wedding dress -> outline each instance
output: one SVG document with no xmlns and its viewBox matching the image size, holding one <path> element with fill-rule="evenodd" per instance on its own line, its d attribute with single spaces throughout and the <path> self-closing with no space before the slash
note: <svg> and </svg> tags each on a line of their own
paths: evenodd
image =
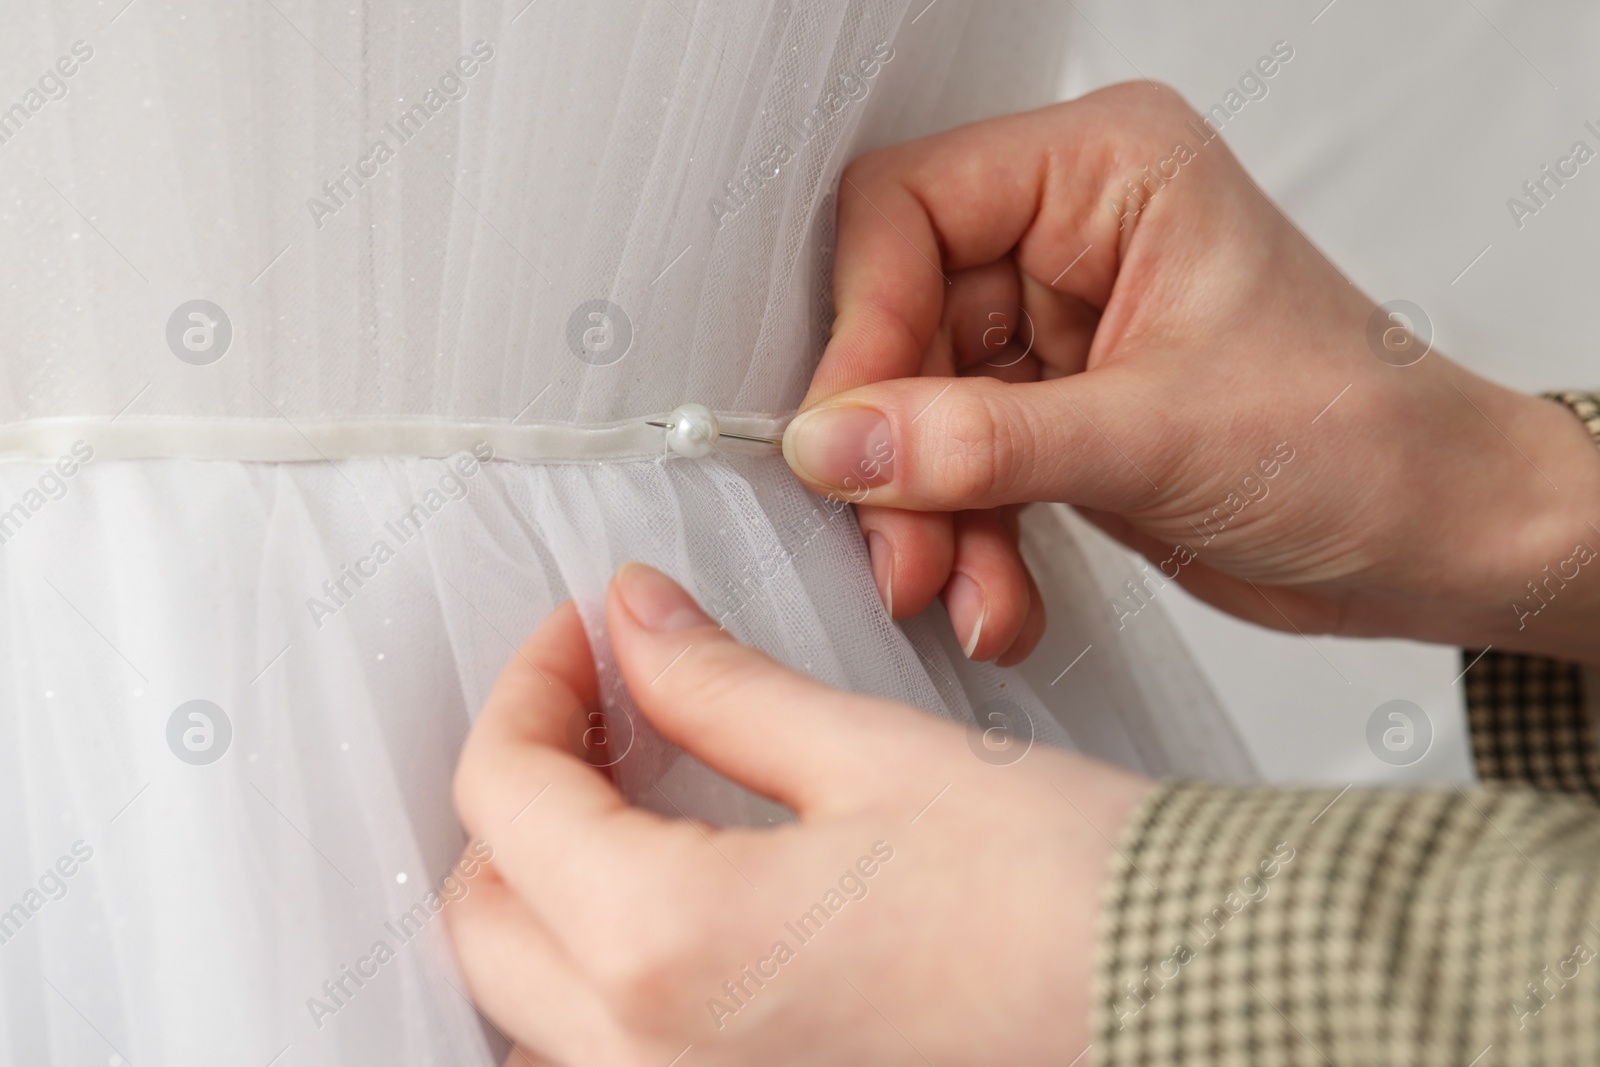
<svg viewBox="0 0 1600 1067">
<path fill-rule="evenodd" d="M 0 166 L 6 233 L 0 375 L 0 1064 L 490 1065 L 503 1048 L 461 994 L 437 910 L 465 841 L 450 807 L 449 778 L 472 715 L 515 646 L 557 602 L 576 598 L 600 660 L 610 729 L 628 734 L 616 779 L 638 804 L 727 822 L 766 823 L 784 815 L 662 743 L 631 707 L 608 665 L 600 596 L 618 564 L 638 558 L 675 575 L 742 639 L 831 684 L 904 700 L 965 723 L 1004 721 L 1017 740 L 1073 745 L 1148 770 L 1248 779 L 1251 764 L 1157 610 L 1121 633 L 1105 603 L 1136 572 L 1060 509 L 1031 517 L 1026 543 L 1053 610 L 1051 635 L 1024 672 L 966 662 L 938 609 L 897 627 L 879 605 L 852 512 L 800 489 L 773 446 L 723 439 L 704 457 L 673 452 L 656 422 L 683 404 L 705 404 L 730 432 L 773 437 L 800 399 L 828 332 L 833 194 L 841 166 L 866 148 L 1053 99 L 1067 17 L 1055 4 L 961 0 L 387 0 L 226 0 L 222 2 L 15 0 L 0 12 L 8 76 L 0 95 Z"/>
</svg>

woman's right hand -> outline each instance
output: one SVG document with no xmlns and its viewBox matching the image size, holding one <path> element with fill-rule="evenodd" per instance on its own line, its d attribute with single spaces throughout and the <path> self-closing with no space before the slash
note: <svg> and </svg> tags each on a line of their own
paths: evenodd
<svg viewBox="0 0 1600 1067">
<path fill-rule="evenodd" d="M 1044 625 L 1039 599 L 1017 551 L 1013 505 L 1036 500 L 1068 501 L 1209 603 L 1268 627 L 1350 635 L 1385 635 L 1595 658 L 1600 641 L 1600 458 L 1580 423 L 1556 404 L 1503 389 L 1433 352 L 1350 283 L 1261 195 L 1226 147 L 1173 92 L 1141 83 L 1118 86 L 1040 111 L 991 120 L 865 155 L 846 171 L 839 198 L 835 328 L 803 409 L 784 439 L 788 462 L 814 490 L 857 501 L 880 589 L 897 618 L 917 613 L 941 593 L 969 656 L 1012 663 L 1030 651 Z"/>
</svg>

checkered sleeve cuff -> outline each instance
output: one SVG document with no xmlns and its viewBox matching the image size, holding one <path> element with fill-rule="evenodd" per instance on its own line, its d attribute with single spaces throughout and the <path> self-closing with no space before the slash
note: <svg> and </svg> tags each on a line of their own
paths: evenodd
<svg viewBox="0 0 1600 1067">
<path fill-rule="evenodd" d="M 1542 394 L 1545 398 L 1554 400 L 1566 406 L 1583 424 L 1597 444 L 1600 445 L 1600 393 L 1573 391 L 1556 391 Z"/>
<path fill-rule="evenodd" d="M 1250 789 L 1170 782 L 1153 791 L 1126 829 L 1104 891 L 1096 976 L 1096 1037 L 1090 1058 L 1101 1067 L 1144 1065 L 1414 1065 L 1418 1067 L 1499 1067 L 1600 1062 L 1600 808 L 1589 800 L 1505 787 L 1418 792 Z"/>
<path fill-rule="evenodd" d="M 1476 770 L 1483 781 L 1526 784 L 1541 790 L 1583 795 L 1600 802 L 1600 746 L 1596 739 L 1594 719 L 1589 710 L 1582 669 L 1577 665 L 1531 656 L 1488 651 L 1477 653 L 1464 651 L 1468 720 Z"/>
</svg>

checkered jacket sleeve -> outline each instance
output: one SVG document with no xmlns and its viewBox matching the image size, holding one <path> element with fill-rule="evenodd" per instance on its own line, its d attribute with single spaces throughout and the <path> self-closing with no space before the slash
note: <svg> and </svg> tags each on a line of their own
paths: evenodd
<svg viewBox="0 0 1600 1067">
<path fill-rule="evenodd" d="M 1577 667 L 1528 657 L 1466 652 L 1469 723 L 1482 788 L 1401 791 L 1242 789 L 1181 782 L 1162 783 L 1130 819 L 1106 883 L 1098 948 L 1095 1035 L 1089 1058 L 1102 1067 L 1273 1065 L 1455 1067 L 1600 1064 L 1600 758 Z M 1600 402 L 1591 394 L 1553 395 L 1583 419 L 1600 444 Z"/>
</svg>

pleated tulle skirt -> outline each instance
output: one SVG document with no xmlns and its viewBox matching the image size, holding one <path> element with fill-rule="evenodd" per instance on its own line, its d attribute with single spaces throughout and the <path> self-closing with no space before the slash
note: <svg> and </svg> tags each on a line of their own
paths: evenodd
<svg viewBox="0 0 1600 1067">
<path fill-rule="evenodd" d="M 732 631 L 794 667 L 838 686 L 898 698 L 961 721 L 999 698 L 1035 743 L 1071 743 L 1017 673 L 966 663 L 934 613 L 898 628 L 879 605 L 851 511 L 806 493 L 771 459 L 535 466 L 481 461 L 465 452 L 448 460 L 351 460 L 332 465 L 151 460 L 0 464 L 0 939 L 0 1064 L 491 1064 L 497 1040 L 476 1017 L 453 970 L 439 908 L 462 889 L 463 836 L 450 805 L 450 775 L 476 709 L 516 645 L 562 599 L 578 599 L 601 665 L 606 713 L 626 749 L 612 773 L 638 801 L 731 824 L 779 820 L 781 809 L 726 782 L 658 740 L 621 691 L 607 662 L 600 603 L 609 574 L 626 559 L 644 560 L 682 579 Z"/>
</svg>

